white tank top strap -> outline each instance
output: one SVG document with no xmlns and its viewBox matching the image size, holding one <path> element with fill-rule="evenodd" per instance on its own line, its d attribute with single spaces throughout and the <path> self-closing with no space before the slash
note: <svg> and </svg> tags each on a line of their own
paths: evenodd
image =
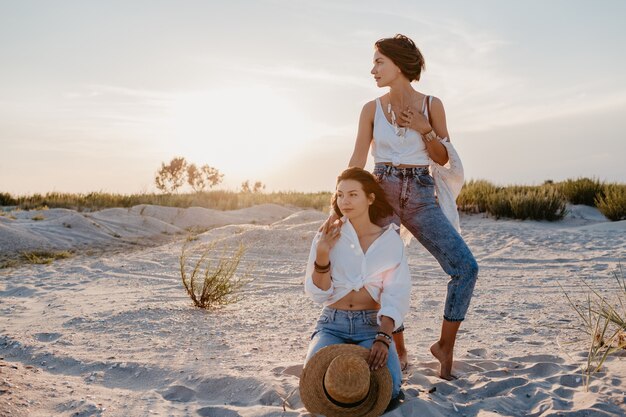
<svg viewBox="0 0 626 417">
<path fill-rule="evenodd" d="M 381 117 L 385 119 L 385 123 L 387 121 L 383 110 L 382 105 L 380 98 L 376 98 L 376 104 L 375 119 L 381 118 Z"/>
</svg>

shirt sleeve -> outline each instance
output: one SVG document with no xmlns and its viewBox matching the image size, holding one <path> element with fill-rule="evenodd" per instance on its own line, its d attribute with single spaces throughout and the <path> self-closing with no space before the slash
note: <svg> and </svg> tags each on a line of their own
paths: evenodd
<svg viewBox="0 0 626 417">
<path fill-rule="evenodd" d="M 398 329 L 402 324 L 404 319 L 409 310 L 411 285 L 410 276 L 406 255 L 403 250 L 401 262 L 393 269 L 387 272 L 383 282 L 383 287 L 380 299 L 381 308 L 376 316 L 379 326 L 381 322 L 381 316 L 386 316 L 394 320 L 394 330 Z"/>
<path fill-rule="evenodd" d="M 304 281 L 304 292 L 314 301 L 321 304 L 328 300 L 333 294 L 334 290 L 332 280 L 331 285 L 328 290 L 323 290 L 316 286 L 312 277 L 314 270 L 314 264 L 317 253 L 317 246 L 322 233 L 318 232 L 314 238 L 312 244 L 309 257 L 307 264 Z"/>
</svg>

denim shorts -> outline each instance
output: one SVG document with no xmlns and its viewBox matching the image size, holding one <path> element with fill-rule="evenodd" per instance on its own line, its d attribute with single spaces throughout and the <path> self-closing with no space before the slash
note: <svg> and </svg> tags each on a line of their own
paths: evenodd
<svg viewBox="0 0 626 417">
<path fill-rule="evenodd" d="M 393 222 L 399 226 L 404 225 L 415 237 L 437 260 L 443 269 L 450 277 L 444 311 L 444 319 L 451 321 L 463 321 L 467 312 L 478 274 L 478 265 L 472 253 L 461 236 L 444 215 L 436 200 L 434 179 L 429 173 L 428 167 L 400 168 L 383 164 L 376 164 L 373 173 L 385 194 L 394 211 L 392 215 L 379 221 L 378 225 L 383 227 Z"/>
</svg>

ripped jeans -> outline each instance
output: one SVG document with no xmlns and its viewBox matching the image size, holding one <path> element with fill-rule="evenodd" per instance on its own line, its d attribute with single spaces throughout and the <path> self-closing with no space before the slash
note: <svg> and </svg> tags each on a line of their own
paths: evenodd
<svg viewBox="0 0 626 417">
<path fill-rule="evenodd" d="M 450 321 L 463 321 L 468 310 L 478 273 L 478 264 L 464 240 L 444 215 L 436 200 L 435 193 L 434 180 L 428 171 L 428 167 L 402 168 L 381 164 L 376 164 L 373 174 L 383 189 L 388 201 L 393 208 L 394 214 L 381 220 L 378 225 L 384 227 L 392 222 L 404 225 L 415 237 L 437 260 L 445 272 L 450 276 L 444 310 L 444 319 Z"/>
</svg>

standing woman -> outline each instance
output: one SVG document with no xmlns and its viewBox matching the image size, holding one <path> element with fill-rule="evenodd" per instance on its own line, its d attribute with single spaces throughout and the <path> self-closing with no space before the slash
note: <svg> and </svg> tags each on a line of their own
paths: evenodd
<svg viewBox="0 0 626 417">
<path fill-rule="evenodd" d="M 402 34 L 376 41 L 372 72 L 378 87 L 389 87 L 388 93 L 364 105 L 360 117 L 357 138 L 349 166 L 365 167 L 369 148 L 375 160 L 374 173 L 394 211 L 393 215 L 380 222 L 380 227 L 392 222 L 403 225 L 433 255 L 450 278 L 448 285 L 440 339 L 430 347 L 431 353 L 440 361 L 440 377 L 452 380 L 453 349 L 460 324 L 464 319 L 469 306 L 478 272 L 478 265 L 470 250 L 459 233 L 454 191 L 450 197 L 449 189 L 460 190 L 459 178 L 446 177 L 442 166 L 459 158 L 450 144 L 443 104 L 439 99 L 427 96 L 413 88 L 411 81 L 418 81 L 425 65 L 423 56 L 412 40 Z M 394 334 L 401 361 L 405 363 L 407 358 L 402 332 Z"/>
</svg>

